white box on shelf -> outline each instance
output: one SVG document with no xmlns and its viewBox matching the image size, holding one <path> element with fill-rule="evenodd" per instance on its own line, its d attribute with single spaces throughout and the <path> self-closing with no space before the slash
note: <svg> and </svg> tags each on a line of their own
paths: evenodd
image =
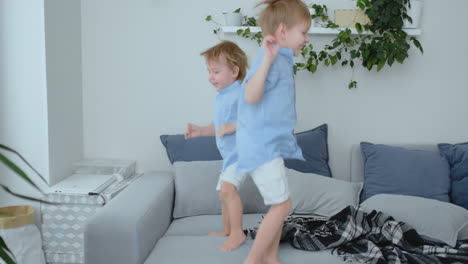
<svg viewBox="0 0 468 264">
<path fill-rule="evenodd" d="M 75 173 L 80 174 L 108 174 L 106 175 L 115 174 L 121 174 L 125 179 L 135 174 L 136 168 L 136 161 L 132 160 L 108 159 L 86 159 L 79 162 L 75 163 Z"/>
</svg>

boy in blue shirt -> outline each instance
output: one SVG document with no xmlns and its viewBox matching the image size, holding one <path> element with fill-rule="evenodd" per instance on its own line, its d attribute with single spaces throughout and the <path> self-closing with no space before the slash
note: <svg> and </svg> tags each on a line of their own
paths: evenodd
<svg viewBox="0 0 468 264">
<path fill-rule="evenodd" d="M 311 23 L 311 17 L 307 6 L 300 0 L 271 0 L 262 2 L 258 5 L 265 4 L 266 8 L 261 12 L 259 20 L 264 40 L 258 56 L 249 70 L 243 84 L 244 91 L 239 100 L 237 131 L 237 142 L 239 158 L 237 170 L 239 174 L 249 173 L 263 197 L 266 205 L 271 205 L 270 210 L 264 218 L 258 230 L 253 246 L 244 264 L 278 264 L 278 247 L 284 220 L 291 208 L 291 203 L 283 159 L 303 159 L 302 152 L 297 144 L 294 132 L 296 121 L 295 96 L 295 86 L 293 70 L 293 56 L 299 55 L 302 48 L 308 41 L 308 33 Z"/>
<path fill-rule="evenodd" d="M 220 153 L 223 158 L 223 168 L 217 185 L 216 190 L 220 191 L 220 197 L 222 204 L 223 231 L 208 233 L 212 236 L 229 236 L 219 248 L 226 251 L 230 251 L 235 249 L 241 245 L 245 240 L 245 236 L 242 228 L 242 216 L 243 214 L 242 203 L 237 191 L 245 176 L 236 174 L 236 166 L 238 158 L 236 144 L 236 138 L 235 134 L 236 130 L 238 100 L 242 90 L 240 82 L 244 79 L 246 73 L 247 63 L 247 58 L 245 54 L 235 43 L 228 41 L 224 41 L 219 44 L 201 53 L 205 58 L 209 74 L 209 80 L 218 92 L 214 105 L 214 123 L 208 126 L 201 127 L 189 123 L 184 137 L 189 138 L 201 136 L 216 136 L 216 143 Z"/>
</svg>

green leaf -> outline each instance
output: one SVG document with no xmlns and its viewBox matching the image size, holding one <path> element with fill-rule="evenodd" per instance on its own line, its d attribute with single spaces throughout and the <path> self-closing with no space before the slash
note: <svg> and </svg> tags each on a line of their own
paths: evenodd
<svg viewBox="0 0 468 264">
<path fill-rule="evenodd" d="M 7 187 L 2 184 L 0 184 L 0 187 L 5 191 L 10 194 L 19 198 L 20 198 L 31 201 L 36 202 L 38 202 L 48 204 L 55 204 L 57 203 L 47 201 L 32 197 L 23 195 L 12 191 Z"/>
<path fill-rule="evenodd" d="M 207 21 L 211 21 L 212 20 L 212 16 L 210 15 L 206 17 L 205 20 Z"/>
<path fill-rule="evenodd" d="M 356 29 L 359 34 L 363 33 L 362 32 L 362 27 L 360 23 L 356 23 L 355 26 Z"/>
<path fill-rule="evenodd" d="M 337 52 L 336 55 L 339 61 L 340 59 L 341 61 L 341 52 Z"/>
<path fill-rule="evenodd" d="M 357 86 L 357 82 L 356 81 L 352 81 L 352 79 L 348 85 L 349 90 L 350 89 L 358 87 Z"/>
<path fill-rule="evenodd" d="M 235 13 L 240 13 L 241 9 L 242 8 L 239 8 L 234 11 L 232 12 Z"/>
<path fill-rule="evenodd" d="M 365 9 L 365 5 L 362 1 L 358 1 L 357 4 L 358 7 L 362 10 L 364 10 Z"/>
<path fill-rule="evenodd" d="M 243 30 L 242 29 L 238 29 L 236 32 L 236 34 L 240 36 L 242 34 Z"/>
<path fill-rule="evenodd" d="M 421 52 L 423 55 L 424 51 L 423 48 L 421 44 L 416 38 L 412 38 L 412 40 L 414 44 Z"/>
<path fill-rule="evenodd" d="M 5 264 L 14 264 L 16 263 L 13 258 L 15 257 L 7 246 L 5 242 L 1 236 L 0 237 L 0 259 L 1 259 L 7 263 Z"/>
<path fill-rule="evenodd" d="M 312 73 L 315 73 L 317 69 L 317 65 L 312 64 L 307 68 L 308 70 L 309 71 Z"/>
<path fill-rule="evenodd" d="M 378 73 L 383 67 L 385 64 L 386 60 L 381 60 L 378 65 L 377 68 Z"/>
<path fill-rule="evenodd" d="M 242 35 L 243 37 L 247 37 L 250 33 L 251 32 L 249 27 L 245 29 L 243 34 Z"/>
<path fill-rule="evenodd" d="M 7 264 L 16 264 L 16 263 L 8 254 L 3 248 L 0 248 L 0 259 L 2 259 Z M 1 236 L 0 238 L 1 240 Z"/>
<path fill-rule="evenodd" d="M 15 164 L 5 156 L 4 155 L 0 153 L 0 161 L 22 178 L 28 182 L 30 184 L 40 191 L 40 190 L 36 185 L 26 174 L 23 170 L 22 170 Z"/>
</svg>

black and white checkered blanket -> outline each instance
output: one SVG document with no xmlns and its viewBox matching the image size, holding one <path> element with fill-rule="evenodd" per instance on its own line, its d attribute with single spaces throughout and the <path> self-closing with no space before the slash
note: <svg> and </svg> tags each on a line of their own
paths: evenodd
<svg viewBox="0 0 468 264">
<path fill-rule="evenodd" d="M 468 263 L 468 240 L 458 241 L 457 245 L 453 248 L 445 244 L 422 238 L 410 225 L 394 220 L 391 216 L 375 211 L 368 213 L 359 207 L 349 206 L 327 220 L 320 220 L 316 218 L 298 217 L 288 217 L 285 222 L 282 234 L 282 241 L 289 241 L 295 248 L 304 250 L 313 251 L 332 249 L 332 254 L 339 254 L 346 263 L 369 263 L 374 264 L 397 263 L 415 263 L 419 264 L 446 263 Z M 250 237 L 255 238 L 257 228 L 244 230 Z"/>
</svg>

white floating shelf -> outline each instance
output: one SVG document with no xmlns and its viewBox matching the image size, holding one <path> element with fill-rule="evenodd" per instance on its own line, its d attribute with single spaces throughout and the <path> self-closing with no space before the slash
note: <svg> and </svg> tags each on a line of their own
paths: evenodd
<svg viewBox="0 0 468 264">
<path fill-rule="evenodd" d="M 338 34 L 342 28 L 329 28 L 315 27 L 311 27 L 308 33 L 311 34 L 316 34 L 329 35 Z M 221 30 L 225 33 L 236 33 L 238 29 L 243 29 L 249 28 L 244 26 L 240 27 L 236 26 L 223 26 Z M 404 29 L 405 32 L 412 36 L 417 36 L 421 35 L 421 29 Z M 261 31 L 260 27 L 249 27 L 252 33 L 256 33 Z M 357 30 L 354 28 L 350 28 L 352 34 L 358 34 Z M 363 31 L 362 34 L 371 34 L 371 33 L 367 31 Z"/>
</svg>

